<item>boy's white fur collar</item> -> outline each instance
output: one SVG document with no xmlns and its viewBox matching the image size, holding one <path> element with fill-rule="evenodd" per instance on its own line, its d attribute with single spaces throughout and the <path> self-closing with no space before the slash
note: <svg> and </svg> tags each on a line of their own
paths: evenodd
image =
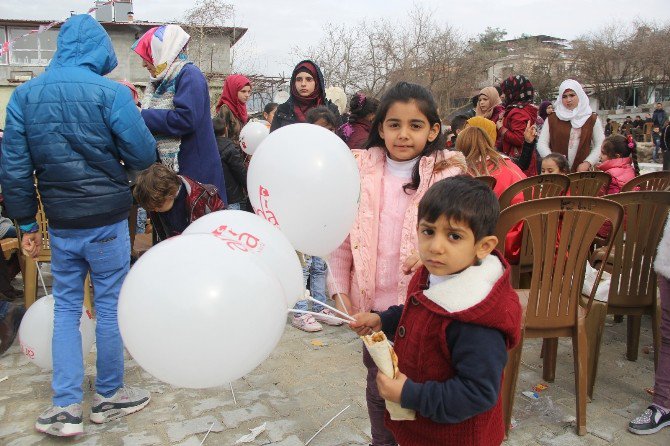
<svg viewBox="0 0 670 446">
<path fill-rule="evenodd" d="M 484 258 L 479 266 L 472 266 L 445 281 L 434 286 L 430 286 L 424 293 L 426 297 L 447 311 L 453 313 L 463 311 L 476 305 L 485 299 L 489 294 L 494 285 L 504 273 L 504 267 L 496 255 L 491 254 Z"/>
</svg>

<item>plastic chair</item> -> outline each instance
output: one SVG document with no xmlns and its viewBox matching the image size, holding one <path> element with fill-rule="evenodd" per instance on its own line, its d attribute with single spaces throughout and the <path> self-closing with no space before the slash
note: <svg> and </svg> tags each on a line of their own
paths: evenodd
<svg viewBox="0 0 670 446">
<path fill-rule="evenodd" d="M 641 175 L 634 178 L 624 185 L 621 192 L 628 192 L 633 191 L 637 188 L 641 191 L 670 191 L 670 171 L 660 171 L 656 172 L 653 172 Z"/>
<path fill-rule="evenodd" d="M 611 176 L 605 172 L 599 171 L 589 171 L 587 172 L 582 172 L 572 173 L 567 175 L 570 181 L 569 193 L 573 196 L 586 196 L 595 197 L 602 193 L 600 191 L 605 191 L 609 185 L 611 180 Z"/>
<path fill-rule="evenodd" d="M 650 142 L 652 141 L 652 137 L 651 133 L 652 133 L 653 124 L 652 122 L 648 122 L 644 124 L 643 129 L 643 138 L 644 142 Z"/>
<path fill-rule="evenodd" d="M 569 180 L 565 175 L 557 174 L 549 174 L 545 175 L 540 175 L 524 179 L 513 184 L 501 194 L 499 199 L 501 210 L 510 206 L 511 200 L 521 192 L 525 201 L 543 198 L 554 197 L 562 195 L 567 189 L 569 185 Z M 518 264 L 511 265 L 511 281 L 513 286 L 519 288 L 521 280 L 521 275 L 532 272 L 533 255 L 532 246 L 530 242 L 527 228 L 524 226 L 521 237 L 521 244 Z"/>
<path fill-rule="evenodd" d="M 0 245 L 2 249 L 3 257 L 4 255 L 5 260 L 9 260 L 13 254 L 17 253 L 18 254 L 20 250 L 20 246 L 19 242 L 17 238 L 8 238 L 0 240 Z"/>
<path fill-rule="evenodd" d="M 475 177 L 476 179 L 481 181 L 486 184 L 489 188 L 493 190 L 497 182 L 496 178 L 492 176 L 486 175 L 483 175 Z"/>
<path fill-rule="evenodd" d="M 620 125 L 619 123 L 615 121 L 611 121 L 612 134 L 618 134 L 620 129 Z"/>
<path fill-rule="evenodd" d="M 21 251 L 21 263 L 25 265 L 23 273 L 24 285 L 24 300 L 26 309 L 30 307 L 35 301 L 37 297 L 37 287 L 38 279 L 36 262 L 51 262 L 51 256 L 50 243 L 48 229 L 48 221 L 45 214 L 40 194 L 37 192 L 38 207 L 36 217 L 37 222 L 42 239 L 42 248 L 37 258 L 33 259 L 25 255 Z M 92 311 L 92 306 L 90 284 L 90 275 L 87 275 L 84 284 L 84 306 L 90 311 Z M 23 237 L 19 229 L 19 238 Z"/>
<path fill-rule="evenodd" d="M 524 312 L 521 343 L 510 352 L 503 379 L 502 395 L 505 429 L 509 430 L 520 365 L 524 338 L 549 338 L 572 337 L 575 377 L 577 434 L 586 435 L 587 369 L 587 352 L 586 321 L 595 291 L 590 296 L 585 307 L 580 307 L 579 302 L 591 242 L 604 222 L 610 219 L 614 231 L 618 229 L 623 215 L 623 208 L 613 201 L 589 197 L 556 197 L 536 200 L 511 206 L 502 212 L 496 230 L 499 242 L 498 249 L 504 249 L 505 234 L 520 221 L 524 221 L 534 242 L 533 269 L 530 290 L 517 290 Z M 553 362 L 550 354 L 544 354 L 545 367 Z"/>
<path fill-rule="evenodd" d="M 625 222 L 613 238 L 612 249 L 608 257 L 602 250 L 597 250 L 590 258 L 595 267 L 601 265 L 612 274 L 608 302 L 595 301 L 592 309 L 598 313 L 597 321 L 590 326 L 588 336 L 593 343 L 589 372 L 589 396 L 592 396 L 597 371 L 599 352 L 606 314 L 627 316 L 627 349 L 626 356 L 628 360 L 635 361 L 638 356 L 641 316 L 650 315 L 652 319 L 652 328 L 654 347 L 654 364 L 657 365 L 660 342 L 659 328 L 661 312 L 657 292 L 656 276 L 653 270 L 653 264 L 666 219 L 670 211 L 670 191 L 646 191 L 615 194 L 604 197 L 620 204 L 625 212 Z"/>
<path fill-rule="evenodd" d="M 561 195 L 568 189 L 570 182 L 568 178 L 564 175 L 558 174 L 548 174 L 544 175 L 539 175 L 523 179 L 513 184 L 506 189 L 499 198 L 500 207 L 501 211 L 510 206 L 512 199 L 520 193 L 523 193 L 524 201 L 527 201 L 542 198 L 553 197 Z"/>
</svg>

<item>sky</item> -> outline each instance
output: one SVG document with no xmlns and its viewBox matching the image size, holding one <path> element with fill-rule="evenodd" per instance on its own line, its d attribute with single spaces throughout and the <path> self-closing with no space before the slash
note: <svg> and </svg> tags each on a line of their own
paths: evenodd
<svg viewBox="0 0 670 446">
<path fill-rule="evenodd" d="M 572 39 L 611 24 L 629 25 L 635 18 L 662 23 L 670 23 L 670 0 L 418 0 L 413 2 L 409 0 L 314 0 L 310 2 L 285 0 L 226 0 L 235 6 L 234 25 L 250 29 L 240 42 L 239 51 L 244 51 L 247 58 L 256 61 L 252 64 L 259 74 L 273 75 L 290 72 L 299 59 L 294 50 L 314 46 L 319 42 L 328 23 L 353 25 L 362 21 L 368 22 L 381 18 L 389 19 L 401 27 L 407 22 L 407 13 L 415 2 L 431 11 L 435 20 L 453 26 L 467 37 L 474 37 L 490 26 L 508 30 L 507 39 L 525 34 L 544 34 L 567 39 Z M 71 11 L 81 13 L 93 6 L 94 0 L 0 0 L 0 18 L 49 20 L 67 18 Z M 134 0 L 135 19 L 159 22 L 177 20 L 195 4 L 194 0 Z"/>
</svg>

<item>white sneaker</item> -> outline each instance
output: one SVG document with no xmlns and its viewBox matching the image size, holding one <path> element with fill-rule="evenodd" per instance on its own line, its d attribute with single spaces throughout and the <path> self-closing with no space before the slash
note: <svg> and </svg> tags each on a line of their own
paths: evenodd
<svg viewBox="0 0 670 446">
<path fill-rule="evenodd" d="M 331 326 L 340 326 L 344 323 L 338 319 L 334 318 L 330 316 L 340 317 L 335 315 L 336 314 L 327 308 L 322 310 L 319 314 L 314 316 L 314 319 L 319 322 L 324 323 Z"/>
<path fill-rule="evenodd" d="M 294 327 L 307 332 L 317 332 L 323 329 L 322 325 L 310 314 L 304 314 L 298 317 L 293 317 L 291 323 Z"/>
<path fill-rule="evenodd" d="M 57 406 L 52 406 L 40 415 L 35 425 L 36 430 L 40 432 L 55 436 L 64 437 L 68 437 L 83 434 L 82 408 L 81 404 L 76 403 L 65 407 Z"/>
<path fill-rule="evenodd" d="M 145 390 L 133 387 L 122 387 L 112 396 L 107 398 L 97 393 L 94 396 L 92 404 L 90 418 L 92 422 L 99 424 L 114 420 L 121 417 L 134 413 L 144 408 L 150 402 L 150 393 Z"/>
</svg>

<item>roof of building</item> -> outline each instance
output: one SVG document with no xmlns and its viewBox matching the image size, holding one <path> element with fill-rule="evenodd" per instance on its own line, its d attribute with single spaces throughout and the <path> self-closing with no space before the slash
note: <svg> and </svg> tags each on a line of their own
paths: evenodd
<svg viewBox="0 0 670 446">
<path fill-rule="evenodd" d="M 182 26 L 189 26 L 185 24 L 170 22 L 153 22 L 147 21 L 135 20 L 131 22 L 100 22 L 103 27 L 137 26 L 150 28 L 149 27 L 159 26 L 167 24 L 176 24 Z M 58 20 L 10 19 L 0 18 L 0 25 L 14 25 L 18 26 L 25 25 L 29 26 L 46 25 L 58 21 Z M 236 27 L 226 27 L 210 26 L 206 28 L 219 28 L 229 33 L 234 36 L 231 46 L 238 42 L 243 35 L 247 32 L 248 28 Z M 59 25 L 54 26 L 58 27 Z"/>
</svg>

